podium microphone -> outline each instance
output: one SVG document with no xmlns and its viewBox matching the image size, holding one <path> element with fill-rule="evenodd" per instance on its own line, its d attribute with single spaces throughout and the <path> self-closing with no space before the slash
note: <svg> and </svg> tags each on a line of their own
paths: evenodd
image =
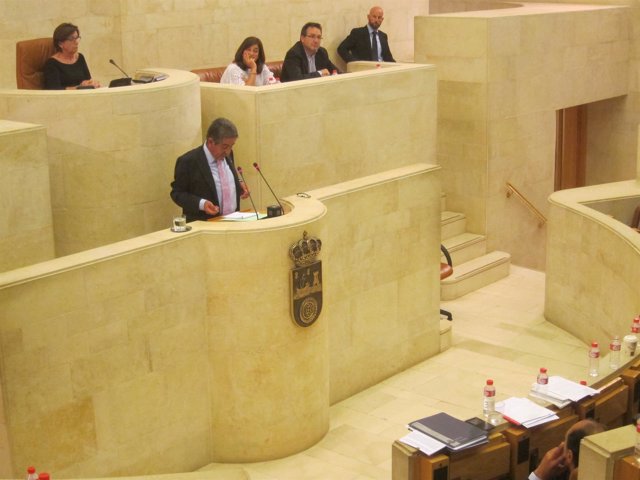
<svg viewBox="0 0 640 480">
<path fill-rule="evenodd" d="M 284 214 L 284 209 L 278 198 L 275 194 L 273 190 L 261 171 L 261 170 L 257 162 L 254 162 L 253 165 L 258 172 L 269 189 L 276 200 L 279 206 L 272 205 L 267 207 L 267 217 L 275 217 L 280 216 Z"/>
<path fill-rule="evenodd" d="M 252 199 L 252 197 L 250 191 L 247 186 L 248 194 L 253 208 L 255 212 L 256 216 L 256 220 L 259 220 L 259 217 L 258 212 Z M 239 166 L 237 166 L 236 169 L 241 178 L 243 183 L 247 185 L 247 184 L 244 178 L 242 168 Z"/>
<path fill-rule="evenodd" d="M 109 85 L 110 88 L 114 87 L 125 86 L 130 86 L 132 82 L 131 77 L 118 65 L 116 63 L 113 59 L 109 59 L 109 63 L 113 65 L 126 76 L 123 78 L 112 80 Z"/>
</svg>

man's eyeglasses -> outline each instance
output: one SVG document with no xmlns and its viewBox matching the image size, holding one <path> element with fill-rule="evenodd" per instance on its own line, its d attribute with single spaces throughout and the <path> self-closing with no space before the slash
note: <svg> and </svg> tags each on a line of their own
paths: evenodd
<svg viewBox="0 0 640 480">
<path fill-rule="evenodd" d="M 322 40 L 322 36 L 320 35 L 305 35 L 305 36 L 314 40 Z"/>
</svg>

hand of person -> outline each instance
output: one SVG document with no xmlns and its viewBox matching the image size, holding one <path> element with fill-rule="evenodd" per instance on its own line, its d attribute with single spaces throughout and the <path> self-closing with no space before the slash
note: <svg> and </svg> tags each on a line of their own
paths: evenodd
<svg viewBox="0 0 640 480">
<path fill-rule="evenodd" d="M 329 76 L 330 74 L 329 70 L 327 69 L 323 69 L 319 71 L 321 76 Z"/>
<path fill-rule="evenodd" d="M 92 86 L 95 88 L 100 88 L 101 85 L 100 85 L 99 81 L 92 79 L 88 79 L 90 80 L 85 80 L 80 83 L 81 86 Z"/>
<path fill-rule="evenodd" d="M 545 454 L 540 463 L 534 472 L 541 480 L 548 480 L 560 474 L 566 470 L 566 466 L 564 464 L 565 459 L 564 454 L 564 441 L 560 445 L 551 449 Z"/>
<path fill-rule="evenodd" d="M 252 73 L 256 73 L 257 66 L 256 63 L 255 59 L 253 58 L 249 52 L 245 51 L 244 53 L 243 51 L 243 60 L 246 66 L 250 69 Z"/>
<path fill-rule="evenodd" d="M 218 214 L 220 210 L 218 206 L 214 205 L 211 201 L 207 200 L 204 204 L 204 212 L 210 215 L 214 215 L 214 216 Z"/>
<path fill-rule="evenodd" d="M 243 191 L 242 192 L 240 196 L 241 199 L 245 199 L 249 197 L 249 192 L 248 188 L 244 182 L 241 182 L 240 185 Z"/>
</svg>

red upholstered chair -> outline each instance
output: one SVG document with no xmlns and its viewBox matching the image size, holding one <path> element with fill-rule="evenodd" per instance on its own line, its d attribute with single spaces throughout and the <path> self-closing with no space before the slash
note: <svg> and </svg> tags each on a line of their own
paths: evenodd
<svg viewBox="0 0 640 480">
<path fill-rule="evenodd" d="M 43 68 L 45 63 L 55 52 L 52 39 L 51 37 L 20 41 L 16 43 L 16 76 L 17 88 L 22 89 L 44 89 L 44 81 Z"/>
<path fill-rule="evenodd" d="M 221 67 L 213 67 L 191 70 L 191 72 L 197 74 L 199 77 L 201 82 L 205 82 L 220 83 L 220 80 L 227 66 Z M 276 78 L 280 78 L 284 61 L 278 61 L 266 62 L 266 65 Z"/>
<path fill-rule="evenodd" d="M 638 205 L 635 210 L 631 224 L 631 227 L 637 231 L 640 232 L 640 205 Z"/>
<path fill-rule="evenodd" d="M 445 258 L 447 263 L 440 262 L 440 279 L 442 280 L 452 275 L 453 274 L 453 270 L 451 257 L 447 249 L 441 244 L 441 250 Z M 448 311 L 440 309 L 440 315 L 446 316 L 448 320 L 452 321 L 452 314 Z"/>
</svg>

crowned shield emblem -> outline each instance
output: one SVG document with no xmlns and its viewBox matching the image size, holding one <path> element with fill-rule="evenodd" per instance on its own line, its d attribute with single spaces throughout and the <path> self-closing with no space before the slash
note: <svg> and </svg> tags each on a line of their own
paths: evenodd
<svg viewBox="0 0 640 480">
<path fill-rule="evenodd" d="M 309 236 L 305 230 L 302 239 L 290 246 L 289 253 L 290 257 L 296 265 L 291 271 L 290 279 L 291 289 L 291 308 L 293 320 L 300 326 L 308 327 L 316 321 L 322 309 L 322 266 L 321 261 L 317 259 L 321 249 L 321 240 Z"/>
</svg>

